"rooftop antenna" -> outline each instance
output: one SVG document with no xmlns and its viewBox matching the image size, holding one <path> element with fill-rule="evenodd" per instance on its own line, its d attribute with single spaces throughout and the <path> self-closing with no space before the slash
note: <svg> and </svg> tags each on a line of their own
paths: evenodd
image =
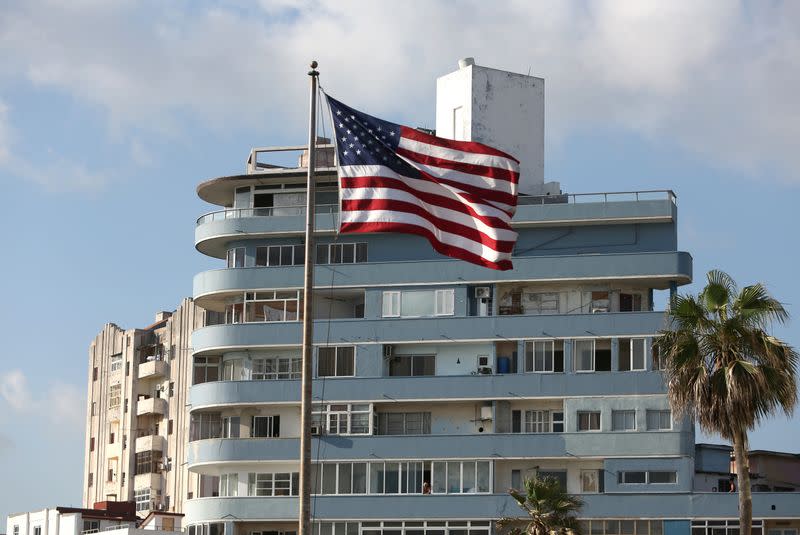
<svg viewBox="0 0 800 535">
<path fill-rule="evenodd" d="M 307 177 L 304 280 L 303 299 L 303 316 L 301 398 L 300 471 L 299 475 L 300 493 L 299 522 L 299 535 L 312 535 L 311 522 L 311 427 L 312 378 L 313 326 L 313 299 L 312 294 L 315 259 L 314 234 L 314 212 L 315 190 L 314 175 L 316 163 L 316 109 L 318 80 L 317 61 L 311 61 L 309 74 L 310 78 L 310 90 Z"/>
</svg>

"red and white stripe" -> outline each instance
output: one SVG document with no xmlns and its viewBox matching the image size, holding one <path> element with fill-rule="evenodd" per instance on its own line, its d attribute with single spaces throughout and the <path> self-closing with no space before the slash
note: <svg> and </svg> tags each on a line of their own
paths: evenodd
<svg viewBox="0 0 800 535">
<path fill-rule="evenodd" d="M 383 165 L 347 165 L 339 166 L 341 206 L 340 232 L 398 232 L 416 234 L 427 238 L 437 252 L 497 270 L 512 270 L 511 255 L 517 236 L 509 224 L 516 208 L 519 162 L 509 155 L 480 143 L 448 140 L 423 133 L 403 126 L 396 154 L 419 171 L 420 177 L 406 177 Z"/>
</svg>

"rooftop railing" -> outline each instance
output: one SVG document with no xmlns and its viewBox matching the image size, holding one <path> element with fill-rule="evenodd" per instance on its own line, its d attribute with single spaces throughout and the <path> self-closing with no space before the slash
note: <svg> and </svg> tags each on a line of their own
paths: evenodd
<svg viewBox="0 0 800 535">
<path fill-rule="evenodd" d="M 639 191 L 605 192 L 565 194 L 541 196 L 520 196 L 518 199 L 518 205 L 528 205 L 561 204 L 624 202 L 639 201 L 668 200 L 674 203 L 676 202 L 676 194 L 671 190 L 641 190 Z"/>
<path fill-rule="evenodd" d="M 248 175 L 268 172 L 272 170 L 295 169 L 302 169 L 306 163 L 303 158 L 307 158 L 307 145 L 260 147 L 251 149 L 247 164 L 246 171 Z M 316 144 L 317 154 L 317 168 L 336 167 L 334 145 L 321 140 Z M 259 155 L 264 154 L 276 155 L 274 153 L 300 153 L 298 165 L 285 165 L 261 162 L 258 161 Z M 283 157 L 290 156 L 287 154 Z"/>
<path fill-rule="evenodd" d="M 667 200 L 676 204 L 676 194 L 671 190 L 643 190 L 638 191 L 584 193 L 552 195 L 544 196 L 518 196 L 518 206 L 558 204 L 629 202 Z M 227 219 L 261 217 L 304 216 L 306 209 L 304 205 L 285 206 L 254 208 L 235 208 L 216 211 L 205 214 L 197 219 L 197 226 L 207 223 Z M 338 204 L 318 204 L 315 213 L 320 214 L 338 213 Z"/>
<path fill-rule="evenodd" d="M 208 213 L 198 218 L 197 223 L 198 226 L 209 222 L 227 219 L 261 217 L 304 216 L 306 212 L 306 205 L 293 205 L 291 206 L 270 207 L 256 208 L 239 208 L 227 209 Z M 338 204 L 320 204 L 316 206 L 315 214 L 319 214 L 338 213 Z"/>
</svg>

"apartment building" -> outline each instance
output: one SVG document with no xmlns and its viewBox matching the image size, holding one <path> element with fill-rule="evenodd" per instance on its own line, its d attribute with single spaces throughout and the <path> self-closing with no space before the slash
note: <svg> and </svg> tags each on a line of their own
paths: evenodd
<svg viewBox="0 0 800 535">
<path fill-rule="evenodd" d="M 677 247 L 677 198 L 671 190 L 565 195 L 557 183 L 545 183 L 537 168 L 543 159 L 544 80 L 481 67 L 467 61 L 437 84 L 437 132 L 446 137 L 487 142 L 521 157 L 529 166 L 513 225 L 519 233 L 511 271 L 498 272 L 440 256 L 422 238 L 398 234 L 337 234 L 337 178 L 330 146 L 323 146 L 317 168 L 313 442 L 314 481 L 313 516 L 318 535 L 489 535 L 498 517 L 521 514 L 507 491 L 533 476 L 553 476 L 570 492 L 582 496 L 585 534 L 609 535 L 736 535 L 737 496 L 694 492 L 694 427 L 670 412 L 654 336 L 666 325 L 662 307 L 671 293 L 692 280 L 692 256 Z M 186 463 L 197 484 L 188 488 L 183 508 L 190 535 L 291 535 L 297 531 L 300 416 L 300 360 L 306 160 L 302 155 L 296 168 L 263 161 L 287 147 L 251 150 L 245 174 L 214 178 L 198 185 L 198 196 L 218 208 L 196 220 L 195 243 L 198 252 L 220 260 L 220 268 L 195 275 L 193 293 L 196 305 L 219 314 L 219 323 L 196 328 L 192 336 L 193 374 L 188 399 L 191 424 Z M 797 495 L 766 493 L 754 497 L 756 535 L 778 518 L 796 530 L 800 516 Z"/>
<path fill-rule="evenodd" d="M 143 516 L 153 511 L 167 511 L 180 512 L 187 488 L 192 486 L 196 477 L 185 469 L 185 449 L 189 428 L 186 406 L 192 370 L 190 339 L 192 331 L 207 323 L 207 313 L 190 299 L 184 299 L 174 312 L 158 312 L 153 324 L 143 328 L 125 330 L 112 323 L 107 324 L 90 345 L 89 352 L 85 463 L 83 489 L 83 507 L 92 507 L 96 502 L 134 501 L 136 513 Z"/>
</svg>

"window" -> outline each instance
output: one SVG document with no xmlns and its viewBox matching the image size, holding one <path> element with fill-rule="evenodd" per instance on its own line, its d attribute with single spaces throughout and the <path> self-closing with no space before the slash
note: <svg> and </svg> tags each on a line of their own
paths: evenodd
<svg viewBox="0 0 800 535">
<path fill-rule="evenodd" d="M 391 291 L 383 292 L 382 317 L 428 317 L 454 314 L 454 289 L 449 289 L 435 290 Z"/>
<path fill-rule="evenodd" d="M 301 319 L 301 309 L 302 303 L 301 290 L 283 290 L 275 291 L 245 292 L 244 297 L 244 322 L 280 322 L 297 321 Z M 241 305 L 235 304 L 228 307 L 230 309 Z"/>
<path fill-rule="evenodd" d="M 194 357 L 194 370 L 193 384 L 199 384 L 219 380 L 219 369 L 220 357 Z"/>
<path fill-rule="evenodd" d="M 222 438 L 240 438 L 240 416 L 231 416 L 222 418 Z"/>
<path fill-rule="evenodd" d="M 299 472 L 291 472 L 289 473 L 250 473 L 248 476 L 248 496 L 296 496 L 299 492 Z"/>
<path fill-rule="evenodd" d="M 250 436 L 252 437 L 265 438 L 275 438 L 280 437 L 280 416 L 277 415 L 273 416 L 255 416 L 251 417 L 251 425 Z"/>
<path fill-rule="evenodd" d="M 449 521 L 386 521 L 360 522 L 363 535 L 398 535 L 403 532 L 407 535 L 445 535 L 489 535 L 491 526 L 489 521 L 480 521 L 453 520 Z M 338 522 L 315 522 L 313 526 L 313 535 L 359 535 L 359 522 Z M 274 533 L 271 535 L 290 535 L 287 533 Z"/>
<path fill-rule="evenodd" d="M 99 520 L 83 520 L 83 528 L 82 533 L 86 534 L 87 533 L 94 533 L 99 531 Z"/>
<path fill-rule="evenodd" d="M 110 386 L 109 390 L 108 407 L 110 409 L 114 409 L 119 407 L 121 402 L 121 384 L 117 383 Z"/>
<path fill-rule="evenodd" d="M 564 372 L 564 361 L 563 340 L 536 340 L 525 342 L 525 372 Z"/>
<path fill-rule="evenodd" d="M 134 494 L 134 498 L 137 512 L 142 511 L 146 511 L 150 509 L 150 488 L 142 488 L 144 489 L 135 490 Z"/>
<path fill-rule="evenodd" d="M 173 423 L 173 419 L 169 419 L 168 421 L 167 432 L 168 435 L 172 435 L 173 433 L 173 429 L 174 425 Z"/>
<path fill-rule="evenodd" d="M 619 308 L 620 312 L 642 311 L 642 294 L 636 293 L 620 293 L 619 299 L 620 303 Z"/>
<path fill-rule="evenodd" d="M 317 244 L 317 250 L 316 261 L 317 265 L 326 264 L 359 263 L 367 262 L 367 243 L 332 243 L 330 244 Z"/>
<path fill-rule="evenodd" d="M 228 474 L 223 474 L 219 476 L 219 497 L 233 497 L 238 496 L 238 473 L 232 473 Z"/>
<path fill-rule="evenodd" d="M 600 412 L 579 411 L 577 414 L 578 418 L 578 431 L 600 431 Z"/>
<path fill-rule="evenodd" d="M 192 413 L 190 424 L 190 440 L 199 440 L 215 438 L 222 438 L 222 422 L 220 413 Z"/>
<path fill-rule="evenodd" d="M 655 340 L 651 341 L 651 348 L 653 363 L 653 369 L 662 371 L 666 369 L 666 358 L 662 358 L 660 353 L 660 349 Z"/>
<path fill-rule="evenodd" d="M 691 535 L 727 535 L 740 535 L 740 530 L 739 519 L 735 520 L 693 520 L 691 523 Z M 752 535 L 762 535 L 764 532 L 764 520 L 752 520 Z M 767 530 L 768 535 L 780 535 L 780 533 L 773 532 L 781 530 Z M 785 530 L 783 535 L 790 535 L 791 530 Z M 657 533 L 652 535 L 662 535 L 662 530 Z"/>
<path fill-rule="evenodd" d="M 651 484 L 673 484 L 677 483 L 677 473 L 673 471 L 648 471 L 648 482 Z"/>
<path fill-rule="evenodd" d="M 318 351 L 318 377 L 330 377 L 355 376 L 355 346 L 340 346 L 338 347 L 320 347 Z"/>
<path fill-rule="evenodd" d="M 377 415 L 378 421 L 377 435 L 410 435 L 431 434 L 431 412 L 404 412 L 402 413 L 381 413 Z"/>
<path fill-rule="evenodd" d="M 578 372 L 607 371 L 611 371 L 611 347 L 609 339 L 588 339 L 586 340 L 576 340 L 574 344 L 575 348 L 574 365 L 574 370 Z"/>
<path fill-rule="evenodd" d="M 387 291 L 383 292 L 382 309 L 382 317 L 400 317 L 400 292 L 394 291 Z"/>
<path fill-rule="evenodd" d="M 612 413 L 612 431 L 632 431 L 636 429 L 635 420 L 635 410 L 614 410 Z"/>
<path fill-rule="evenodd" d="M 158 464 L 162 456 L 161 451 L 144 451 L 136 453 L 135 458 L 135 475 L 151 473 L 158 473 Z"/>
<path fill-rule="evenodd" d="M 227 251 L 227 268 L 240 268 L 244 267 L 245 263 L 245 247 L 240 247 L 238 248 L 232 248 Z"/>
<path fill-rule="evenodd" d="M 92 452 L 95 450 L 95 438 L 91 436 L 90 441 L 89 451 Z"/>
<path fill-rule="evenodd" d="M 96 367 L 93 368 L 92 376 L 92 380 L 95 381 L 98 379 L 98 368 Z"/>
<path fill-rule="evenodd" d="M 673 484 L 677 483 L 677 473 L 674 471 L 623 471 L 618 473 L 618 484 Z"/>
<path fill-rule="evenodd" d="M 12 534 L 15 535 L 19 535 L 19 527 L 18 525 L 14 525 L 12 529 Z"/>
<path fill-rule="evenodd" d="M 246 380 L 247 371 L 245 367 L 245 359 L 241 358 L 237 358 L 233 359 L 227 359 L 223 361 L 222 376 L 222 380 L 227 381 L 233 381 Z"/>
<path fill-rule="evenodd" d="M 175 383 L 173 382 L 169 382 L 168 389 L 168 395 L 169 397 L 173 397 L 174 395 L 174 391 Z"/>
<path fill-rule="evenodd" d="M 626 471 L 618 473 L 618 484 L 646 484 L 647 473 L 644 471 Z"/>
<path fill-rule="evenodd" d="M 435 355 L 400 355 L 389 358 L 389 376 L 431 376 L 435 375 Z"/>
<path fill-rule="evenodd" d="M 645 370 L 645 339 L 641 338 L 621 338 L 619 341 L 619 371 L 641 371 Z"/>
<path fill-rule="evenodd" d="M 256 247 L 256 266 L 267 266 L 271 267 L 280 266 L 284 266 L 303 265 L 305 256 L 305 245 L 276 245 L 272 246 Z"/>
<path fill-rule="evenodd" d="M 523 303 L 525 314 L 559 314 L 559 294 L 555 292 L 548 292 L 546 293 L 525 293 Z"/>
<path fill-rule="evenodd" d="M 581 487 L 581 491 L 585 493 L 595 493 L 602 492 L 602 470 L 591 469 L 593 470 L 580 470 Z"/>
<path fill-rule="evenodd" d="M 122 354 L 118 353 L 110 357 L 110 372 L 114 372 L 118 371 L 122 368 L 123 360 Z"/>
<path fill-rule="evenodd" d="M 327 434 L 344 435 L 363 435 L 372 434 L 372 404 L 326 404 L 324 405 L 315 405 L 312 410 L 312 425 Z"/>
<path fill-rule="evenodd" d="M 551 415 L 551 411 L 547 410 L 527 410 L 525 413 L 525 433 L 548 433 L 552 432 Z"/>
<path fill-rule="evenodd" d="M 436 290 L 435 293 L 436 306 L 435 315 L 439 316 L 448 315 L 454 315 L 454 289 L 445 289 L 443 290 Z"/>
<path fill-rule="evenodd" d="M 257 358 L 253 359 L 251 376 L 252 380 L 300 379 L 302 362 L 300 357 L 271 357 L 267 358 Z"/>
<path fill-rule="evenodd" d="M 671 410 L 646 410 L 646 420 L 647 430 L 671 430 L 672 427 L 671 422 Z"/>
<path fill-rule="evenodd" d="M 42 534 L 42 530 L 41 526 L 35 526 L 33 529 L 33 534 L 36 535 L 40 535 Z"/>
<path fill-rule="evenodd" d="M 95 416 L 96 414 L 96 403 L 97 402 L 93 401 L 91 403 L 91 416 Z"/>
</svg>

